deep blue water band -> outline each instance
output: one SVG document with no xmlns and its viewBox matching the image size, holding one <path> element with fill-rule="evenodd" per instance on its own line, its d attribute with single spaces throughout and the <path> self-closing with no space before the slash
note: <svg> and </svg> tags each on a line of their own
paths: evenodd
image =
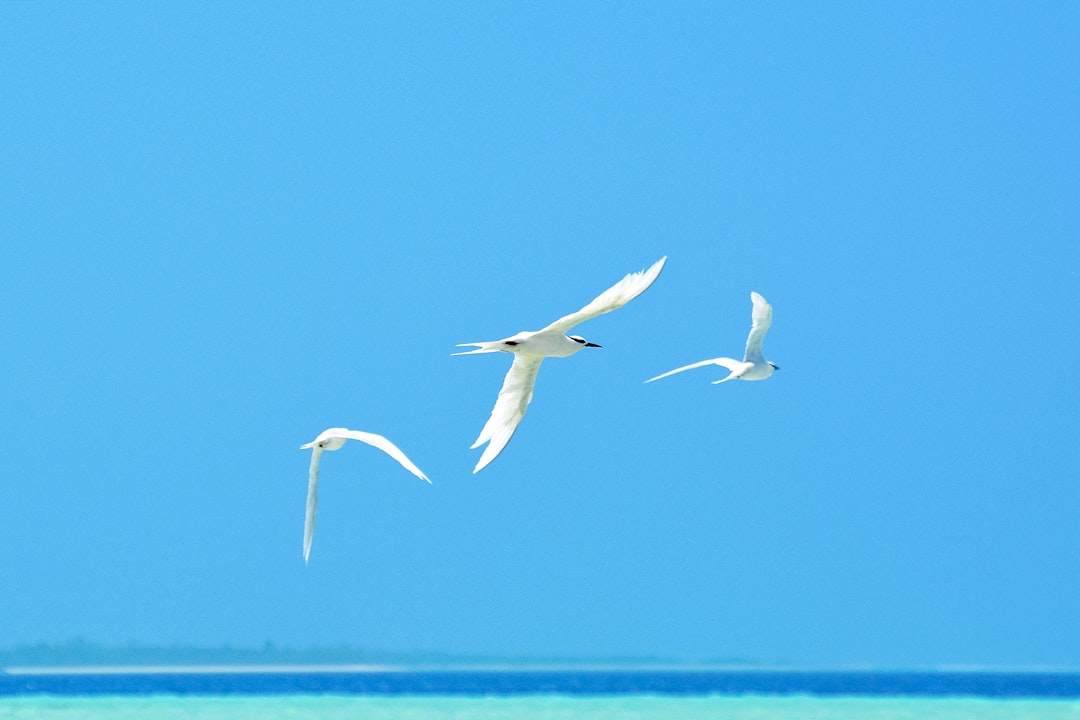
<svg viewBox="0 0 1080 720">
<path fill-rule="evenodd" d="M 0 695 L 221 695 L 326 694 L 389 695 L 521 695 L 544 694 L 595 695 L 655 694 L 688 696 L 718 694 L 905 696 L 975 696 L 999 698 L 1059 698 L 1080 697 L 1080 672 L 885 672 L 661 671 L 567 671 L 563 672 L 505 671 L 494 672 L 448 671 L 440 672 L 372 672 L 96 674 L 0 675 Z"/>
</svg>

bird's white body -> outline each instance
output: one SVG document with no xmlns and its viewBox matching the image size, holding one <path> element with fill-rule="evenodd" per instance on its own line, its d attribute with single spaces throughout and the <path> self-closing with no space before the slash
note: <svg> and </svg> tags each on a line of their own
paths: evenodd
<svg viewBox="0 0 1080 720">
<path fill-rule="evenodd" d="M 677 368 L 652 378 L 645 382 L 651 382 L 683 371 L 711 365 L 722 366 L 729 370 L 729 375 L 719 380 L 713 381 L 714 385 L 734 379 L 752 381 L 768 379 L 778 367 L 764 358 L 763 351 L 763 341 L 772 321 L 772 307 L 758 292 L 751 292 L 752 308 L 752 326 L 747 339 L 743 361 L 727 357 L 722 357 L 701 361 Z"/>
<path fill-rule="evenodd" d="M 538 331 L 524 331 L 498 341 L 467 343 L 458 346 L 477 348 L 454 355 L 477 354 L 495 352 L 510 352 L 515 356 L 510 369 L 506 376 L 494 409 L 472 448 L 488 443 L 473 471 L 478 472 L 498 456 L 512 438 L 532 398 L 536 377 L 543 359 L 547 357 L 568 357 L 587 347 L 600 347 L 578 336 L 569 336 L 565 333 L 579 323 L 621 307 L 645 291 L 657 278 L 666 261 L 666 255 L 646 270 L 629 274 L 577 312 L 567 315 Z"/>
<path fill-rule="evenodd" d="M 454 353 L 454 355 L 476 354 L 503 351 L 524 355 L 530 355 L 542 358 L 547 357 L 567 357 L 590 345 L 566 335 L 560 330 L 553 330 L 549 327 L 539 331 L 525 331 L 504 339 L 491 342 L 463 344 L 459 346 L 477 346 L 477 349 L 460 353 Z"/>
<path fill-rule="evenodd" d="M 308 561 L 314 533 L 317 507 L 317 492 L 320 460 L 323 450 L 335 451 L 339 449 L 350 439 L 360 441 L 384 451 L 415 476 L 430 483 L 425 474 L 398 448 L 390 441 L 384 437 L 376 434 L 342 428 L 330 428 L 321 433 L 314 441 L 301 445 L 300 449 L 312 449 L 305 519 L 303 551 L 305 562 Z"/>
</svg>

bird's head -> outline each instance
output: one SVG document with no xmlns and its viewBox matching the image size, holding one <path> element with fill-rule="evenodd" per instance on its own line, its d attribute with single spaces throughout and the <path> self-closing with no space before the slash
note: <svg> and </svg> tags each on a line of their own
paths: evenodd
<svg viewBox="0 0 1080 720">
<path fill-rule="evenodd" d="M 570 335 L 569 338 L 573 341 L 585 347 L 602 347 L 600 345 L 586 341 L 583 337 L 575 335 Z"/>
<path fill-rule="evenodd" d="M 317 448 L 321 450 L 329 450 L 331 451 L 339 449 L 345 444 L 346 438 L 338 436 L 331 436 L 319 440 L 313 441 L 304 445 L 300 446 L 300 449 L 306 449 Z"/>
</svg>

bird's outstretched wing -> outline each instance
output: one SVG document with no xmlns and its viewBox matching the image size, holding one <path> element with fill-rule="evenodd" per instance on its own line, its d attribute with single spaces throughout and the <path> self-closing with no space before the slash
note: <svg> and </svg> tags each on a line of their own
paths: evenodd
<svg viewBox="0 0 1080 720">
<path fill-rule="evenodd" d="M 389 455 L 415 476 L 430 483 L 427 477 L 400 449 L 389 440 L 381 435 L 354 430 L 346 430 L 341 436 L 351 439 L 360 441 L 377 448 Z"/>
<path fill-rule="evenodd" d="M 376 434 L 342 428 L 330 428 L 323 432 L 313 442 L 302 445 L 301 449 L 312 449 L 305 519 L 303 551 L 305 562 L 308 561 L 314 533 L 317 508 L 317 493 L 319 466 L 324 448 L 321 444 L 331 440 L 326 446 L 329 450 L 336 450 L 348 439 L 358 440 L 382 450 L 393 458 L 414 475 L 423 480 L 431 482 L 426 476 L 401 450 L 385 437 Z"/>
<path fill-rule="evenodd" d="M 496 403 L 489 418 L 471 449 L 475 449 L 486 442 L 488 443 L 473 471 L 476 474 L 498 456 L 511 439 L 523 417 L 532 398 L 536 377 L 544 357 L 515 353 L 513 362 L 505 378 Z"/>
<path fill-rule="evenodd" d="M 751 299 L 753 304 L 752 313 L 752 326 L 749 333 L 745 349 L 744 362 L 751 362 L 756 364 L 765 363 L 763 352 L 763 341 L 772 321 L 772 307 L 758 292 L 751 292 Z"/>
<path fill-rule="evenodd" d="M 646 270 L 629 274 L 577 312 L 562 317 L 539 332 L 554 331 L 565 333 L 576 325 L 590 319 L 622 307 L 642 293 L 656 280 L 666 261 L 666 255 Z"/>
<path fill-rule="evenodd" d="M 322 452 L 322 447 L 313 446 L 309 474 L 309 483 L 308 487 L 304 531 L 303 551 L 305 563 L 308 561 L 314 533 L 317 507 L 317 492 L 319 465 Z"/>
<path fill-rule="evenodd" d="M 733 372 L 744 364 L 732 358 L 720 357 L 701 361 L 677 368 L 647 380 L 645 382 L 651 382 L 684 371 L 706 366 L 713 365 L 722 366 Z"/>
</svg>

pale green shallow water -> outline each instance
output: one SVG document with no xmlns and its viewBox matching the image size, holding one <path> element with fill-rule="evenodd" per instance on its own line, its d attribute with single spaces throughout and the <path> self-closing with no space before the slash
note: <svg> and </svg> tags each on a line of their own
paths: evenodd
<svg viewBox="0 0 1080 720">
<path fill-rule="evenodd" d="M 0 699 L 0 719 L 9 720 L 406 720 L 418 719 L 489 720 L 654 720 L 719 718 L 726 720 L 776 720 L 792 718 L 803 720 L 1080 720 L 1080 700 L 998 700 L 977 698 L 781 697 L 747 696 L 670 697 L 656 696 L 581 697 L 552 695 L 500 697 L 282 695 L 278 696 L 158 696 L 136 697 L 17 697 Z"/>
</svg>

